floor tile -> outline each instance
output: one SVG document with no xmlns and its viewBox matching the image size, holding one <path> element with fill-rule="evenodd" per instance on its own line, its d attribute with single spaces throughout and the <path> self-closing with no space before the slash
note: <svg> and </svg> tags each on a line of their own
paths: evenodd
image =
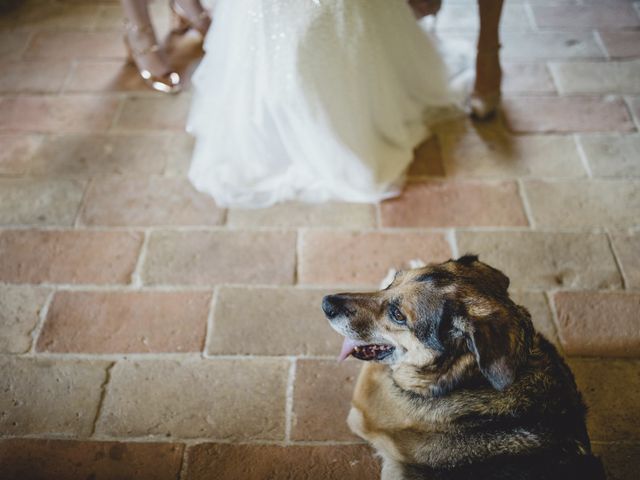
<svg viewBox="0 0 640 480">
<path fill-rule="evenodd" d="M 298 276 L 299 280 L 302 284 L 336 285 L 360 285 L 377 286 L 391 268 L 406 268 L 408 262 L 413 259 L 420 259 L 427 263 L 447 260 L 451 254 L 449 246 L 442 234 L 436 233 L 404 232 L 356 232 L 334 231 L 307 231 L 302 234 Z"/>
<path fill-rule="evenodd" d="M 175 352 L 200 352 L 203 348 L 211 295 L 207 292 L 57 292 L 49 309 L 47 318 L 38 340 L 37 351 L 72 353 L 152 353 Z"/>
<path fill-rule="evenodd" d="M 86 194 L 80 220 L 83 225 L 97 226 L 102 225 L 114 226 L 161 225 L 218 225 L 224 221 L 224 210 L 218 208 L 210 196 L 197 192 L 187 179 L 179 178 L 147 177 L 137 178 L 125 176 L 110 176 L 92 181 Z"/>
<path fill-rule="evenodd" d="M 53 59 L 86 58 L 116 58 L 124 60 L 126 54 L 121 31 L 88 32 L 74 31 L 43 31 L 35 34 L 31 40 L 25 54 L 26 59 L 42 58 Z"/>
<path fill-rule="evenodd" d="M 499 269 L 511 279 L 511 286 L 515 289 L 543 289 L 566 288 L 599 289 L 620 288 L 621 279 L 605 234 L 544 232 L 456 232 L 459 251 L 479 254 L 481 260 Z"/>
<path fill-rule="evenodd" d="M 289 366 L 287 361 L 266 359 L 252 360 L 207 360 L 197 358 L 180 360 L 119 361 L 111 371 L 111 379 L 96 428 L 99 434 L 128 437 L 153 436 L 188 438 L 205 438 L 225 440 L 283 440 L 285 427 L 285 395 Z"/>
<path fill-rule="evenodd" d="M 0 179 L 0 224 L 9 225 L 48 225 L 71 226 L 76 218 L 85 188 L 85 182 L 67 179 L 21 179 Z"/>
<path fill-rule="evenodd" d="M 640 322 L 638 322 L 638 312 L 640 308 L 640 294 L 625 292 L 614 293 L 610 292 L 562 292 L 555 294 L 554 299 L 558 319 L 559 336 L 566 355 L 581 356 L 624 357 L 640 357 Z"/>
<path fill-rule="evenodd" d="M 4 94 L 11 93 L 56 93 L 60 91 L 67 78 L 71 67 L 69 63 L 49 60 L 44 61 L 16 62 L 8 63 L 3 66 L 3 74 L 0 78 L 0 93 Z"/>
<path fill-rule="evenodd" d="M 294 275 L 296 234 L 284 232 L 252 231 L 227 231 L 205 232 L 195 231 L 191 232 L 154 232 L 151 236 L 143 272 L 144 282 L 148 284 L 211 285 L 222 283 L 267 284 L 292 284 Z"/>
<path fill-rule="evenodd" d="M 502 89 L 503 93 L 521 93 L 532 94 L 536 93 L 545 94 L 554 94 L 556 89 L 548 69 L 545 63 L 513 63 L 509 62 L 502 65 L 503 74 Z"/>
<path fill-rule="evenodd" d="M 535 225 L 542 227 L 567 228 L 594 227 L 618 227 L 633 226 L 638 224 L 638 214 L 640 210 L 640 182 L 617 180 L 603 180 L 577 181 L 572 180 L 552 181 L 530 180 L 525 182 L 525 189 Z M 558 205 L 562 205 L 562 209 L 558 209 Z"/>
<path fill-rule="evenodd" d="M 346 421 L 351 405 L 351 400 L 356 382 L 362 363 L 357 361 L 350 361 L 339 363 L 335 360 L 298 360 L 296 370 L 296 381 L 294 387 L 293 414 L 292 429 L 291 435 L 293 440 L 300 441 L 359 441 L 358 437 L 351 432 Z"/>
<path fill-rule="evenodd" d="M 603 98 L 582 96 L 553 98 L 549 97 L 513 97 L 503 100 L 503 106 L 508 125 L 513 132 L 523 133 L 616 132 L 625 132 L 634 131 L 635 127 L 622 100 L 618 98 Z"/>
<path fill-rule="evenodd" d="M 617 232 L 612 235 L 613 246 L 625 277 L 625 283 L 627 288 L 636 289 L 640 289 L 640 255 L 637 254 L 640 252 L 640 232 L 630 233 L 632 232 Z"/>
<path fill-rule="evenodd" d="M 611 58 L 631 58 L 640 57 L 640 32 L 632 30 L 630 31 L 604 30 L 599 32 L 600 37 L 608 53 Z"/>
<path fill-rule="evenodd" d="M 611 94 L 615 93 L 626 94 L 640 94 L 640 59 L 620 62 L 575 62 L 551 63 L 550 67 L 561 94 Z"/>
<path fill-rule="evenodd" d="M 108 362 L 99 361 L 57 360 L 11 357 L 0 357 L 0 400 L 0 428 L 4 435 L 18 436 L 38 434 L 42 435 L 61 434 L 81 436 L 88 436 L 91 432 L 101 395 L 101 387 L 107 378 L 106 370 Z"/>
<path fill-rule="evenodd" d="M 4 259 L 0 266 L 0 282 L 19 283 L 40 283 L 44 282 L 80 284 L 129 284 L 135 267 L 142 242 L 142 234 L 129 232 L 6 230 L 0 232 L 0 251 Z"/>
<path fill-rule="evenodd" d="M 640 462 L 640 443 L 629 443 L 625 442 L 613 443 L 609 443 L 593 442 L 592 446 L 594 453 L 602 459 L 605 469 L 606 475 L 608 480 L 633 480 L 637 475 L 637 466 Z"/>
<path fill-rule="evenodd" d="M 586 359 L 579 359 L 575 358 L 568 361 L 576 379 L 577 384 L 589 409 L 587 424 L 590 435 L 592 441 L 638 441 L 640 434 L 640 412 L 637 406 L 640 401 L 640 364 L 638 360 Z"/>
<path fill-rule="evenodd" d="M 368 446 L 360 445 L 292 446 L 284 447 L 272 445 L 239 445 L 217 444 L 201 444 L 190 448 L 188 453 L 189 457 L 187 476 L 188 480 L 257 480 L 268 479 L 273 480 L 306 479 L 339 480 L 347 478 L 351 480 L 377 480 L 379 476 L 379 465 Z"/>
<path fill-rule="evenodd" d="M 381 221 L 383 227 L 444 227 L 467 226 L 524 226 L 528 224 L 518 191 L 517 183 L 511 182 L 442 182 L 431 181 L 427 182 L 413 182 L 407 185 L 401 196 L 381 203 Z"/>
<path fill-rule="evenodd" d="M 461 131 L 442 132 L 441 137 L 446 176 L 488 178 L 547 177 L 585 177 L 586 173 L 579 156 L 574 139 L 564 135 L 512 135 L 503 128 L 482 129 L 469 127 Z"/>
<path fill-rule="evenodd" d="M 228 215 L 228 226 L 236 228 L 246 228 L 266 226 L 279 227 L 334 227 L 365 228 L 374 227 L 376 223 L 375 206 L 368 204 L 340 203 L 309 204 L 293 202 L 276 205 L 265 209 L 230 209 Z"/>
<path fill-rule="evenodd" d="M 18 97 L 6 97 L 0 98 L 0 107 L 5 113 L 0 119 L 0 131 L 27 132 L 49 132 L 53 133 L 68 132 L 104 132 L 110 127 L 120 101 L 116 97 L 102 96 L 20 96 Z"/>
<path fill-rule="evenodd" d="M 115 126 L 116 130 L 129 132 L 134 131 L 159 130 L 166 130 L 183 131 L 191 101 L 190 97 L 185 94 L 174 96 L 160 96 L 128 97 L 118 118 Z"/>
<path fill-rule="evenodd" d="M 322 355 L 337 356 L 343 339 L 332 330 L 321 310 L 322 296 L 330 292 L 318 289 L 305 289 L 289 287 L 271 288 L 222 287 L 216 297 L 212 331 L 207 352 L 211 355 Z"/>
<path fill-rule="evenodd" d="M 111 480 L 131 478 L 138 480 L 175 480 L 179 474 L 182 460 L 183 445 L 168 443 L 106 442 L 63 440 L 15 439 L 0 440 L 0 469 L 7 478 L 24 479 L 70 480 L 105 479 Z"/>
<path fill-rule="evenodd" d="M 38 323 L 41 311 L 50 293 L 48 289 L 26 286 L 0 285 L 0 353 L 27 353 L 32 345 L 32 333 Z"/>
<path fill-rule="evenodd" d="M 69 134 L 47 136 L 34 155 L 32 173 L 38 175 L 82 175 L 125 174 L 129 175 L 150 174 L 161 174 L 179 162 L 189 162 L 192 148 L 192 139 L 185 134 Z"/>
<path fill-rule="evenodd" d="M 505 32 L 502 36 L 502 42 L 501 57 L 505 60 L 533 61 L 549 59 L 555 59 L 604 58 L 603 52 L 597 43 L 592 32 L 582 31 L 567 32 L 559 31 L 557 32 Z"/>
<path fill-rule="evenodd" d="M 594 28 L 615 29 L 631 28 L 640 26 L 640 19 L 631 2 L 627 4 L 620 2 L 615 4 L 585 5 L 541 6 L 533 5 L 532 10 L 535 21 L 539 28 L 577 28 L 590 29 Z"/>
<path fill-rule="evenodd" d="M 581 135 L 579 140 L 592 174 L 596 177 L 617 177 L 621 178 L 640 177 L 640 134 L 621 135 L 617 134 L 601 134 L 599 135 Z"/>
<path fill-rule="evenodd" d="M 40 135 L 16 134 L 10 134 L 6 135 L 0 135 L 0 175 L 20 175 L 24 174 L 30 169 L 32 158 L 42 139 Z"/>
</svg>

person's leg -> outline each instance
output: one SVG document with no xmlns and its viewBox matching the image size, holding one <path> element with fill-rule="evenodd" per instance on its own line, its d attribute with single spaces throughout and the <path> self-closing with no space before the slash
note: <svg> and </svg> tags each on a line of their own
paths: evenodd
<svg viewBox="0 0 640 480">
<path fill-rule="evenodd" d="M 442 0 L 409 0 L 409 4 L 413 10 L 415 15 L 418 19 L 430 15 L 435 15 L 440 11 Z"/>
<path fill-rule="evenodd" d="M 207 32 L 211 24 L 211 18 L 208 12 L 202 6 L 200 0 L 170 0 L 170 6 L 174 13 L 175 21 L 174 29 L 179 32 L 183 32 L 191 28 L 197 30 L 204 36 Z"/>
<path fill-rule="evenodd" d="M 125 41 L 132 59 L 146 83 L 154 89 L 162 92 L 173 93 L 180 89 L 180 78 L 171 68 L 163 48 L 159 45 L 154 31 L 149 13 L 147 0 L 121 0 L 125 18 Z"/>
<path fill-rule="evenodd" d="M 500 41 L 499 36 L 499 27 L 503 0 L 478 0 L 480 20 L 480 32 L 478 40 L 478 49 L 476 63 L 476 76 L 474 90 L 471 99 L 471 106 L 473 114 L 480 118 L 485 118 L 494 112 L 498 106 L 500 99 L 501 71 L 499 56 Z"/>
</svg>

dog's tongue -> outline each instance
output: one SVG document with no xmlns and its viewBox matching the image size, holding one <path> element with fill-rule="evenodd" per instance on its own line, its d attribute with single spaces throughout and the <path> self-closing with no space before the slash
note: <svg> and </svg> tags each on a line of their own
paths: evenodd
<svg viewBox="0 0 640 480">
<path fill-rule="evenodd" d="M 366 342 L 356 341 L 345 337 L 340 354 L 339 353 L 338 361 L 343 361 L 351 354 L 355 347 L 367 344 Z"/>
</svg>

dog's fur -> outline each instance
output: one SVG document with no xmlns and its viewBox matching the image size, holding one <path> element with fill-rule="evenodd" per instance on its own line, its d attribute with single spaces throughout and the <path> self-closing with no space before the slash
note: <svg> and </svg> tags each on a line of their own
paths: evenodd
<svg viewBox="0 0 640 480">
<path fill-rule="evenodd" d="M 592 454 L 585 423 L 586 409 L 571 372 L 553 345 L 534 330 L 528 311 L 512 302 L 508 294 L 509 279 L 499 271 L 479 261 L 476 256 L 466 255 L 460 259 L 399 273 L 388 288 L 379 292 L 338 294 L 324 297 L 323 308 L 333 327 L 344 336 L 371 344 L 392 345 L 396 349 L 385 359 L 364 364 L 357 383 L 348 420 L 350 429 L 373 445 L 383 460 L 382 479 L 481 479 L 592 480 L 604 478 L 602 465 Z"/>
</svg>

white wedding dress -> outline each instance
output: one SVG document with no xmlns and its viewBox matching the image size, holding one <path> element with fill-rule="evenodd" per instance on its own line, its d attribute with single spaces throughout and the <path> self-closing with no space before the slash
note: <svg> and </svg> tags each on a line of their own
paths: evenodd
<svg viewBox="0 0 640 480">
<path fill-rule="evenodd" d="M 440 108 L 453 105 L 454 97 L 447 85 L 447 71 L 433 42 L 419 26 L 405 0 L 217 0 L 214 12 L 214 23 L 205 41 L 206 54 L 193 79 L 195 92 L 187 129 L 197 139 L 188 177 L 198 190 L 212 195 L 219 206 L 264 207 L 284 200 L 374 202 L 399 194 L 405 173 L 413 157 L 413 148 L 428 136 L 428 124 Z"/>
</svg>

